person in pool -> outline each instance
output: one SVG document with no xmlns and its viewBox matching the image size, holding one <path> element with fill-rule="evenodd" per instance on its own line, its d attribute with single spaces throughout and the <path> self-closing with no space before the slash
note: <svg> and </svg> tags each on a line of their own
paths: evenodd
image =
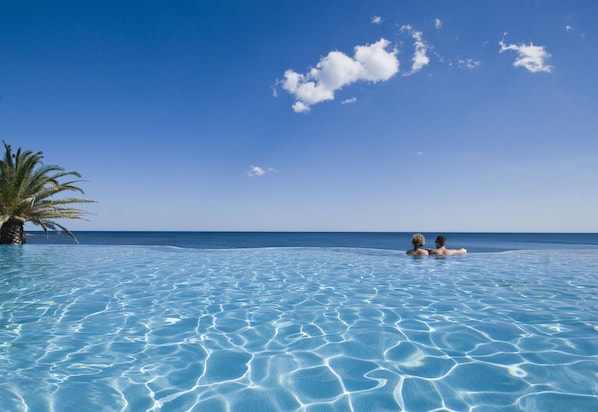
<svg viewBox="0 0 598 412">
<path fill-rule="evenodd" d="M 417 256 L 427 256 L 429 255 L 429 251 L 425 249 L 423 249 L 423 247 L 425 243 L 425 238 L 422 234 L 418 233 L 413 235 L 412 240 L 413 249 L 406 252 L 408 255 Z"/>
<path fill-rule="evenodd" d="M 435 243 L 436 249 L 429 249 L 428 251 L 430 255 L 442 256 L 446 256 L 466 254 L 467 252 L 466 248 L 452 249 L 446 249 L 446 236 L 440 235 L 436 237 Z"/>
</svg>

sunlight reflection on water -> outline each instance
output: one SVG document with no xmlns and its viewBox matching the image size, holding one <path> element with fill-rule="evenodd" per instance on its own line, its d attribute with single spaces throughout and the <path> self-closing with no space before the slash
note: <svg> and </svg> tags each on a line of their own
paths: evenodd
<svg viewBox="0 0 598 412">
<path fill-rule="evenodd" d="M 478 254 L 445 259 L 412 259 L 399 252 L 366 249 L 310 248 L 198 250 L 167 247 L 30 245 L 25 247 L 1 249 L 0 409 L 7 410 L 208 410 L 212 411 L 325 410 L 465 410 L 482 409 L 541 410 L 548 405 L 559 410 L 592 410 L 598 405 L 598 300 L 596 276 L 598 253 L 528 251 Z"/>
</svg>

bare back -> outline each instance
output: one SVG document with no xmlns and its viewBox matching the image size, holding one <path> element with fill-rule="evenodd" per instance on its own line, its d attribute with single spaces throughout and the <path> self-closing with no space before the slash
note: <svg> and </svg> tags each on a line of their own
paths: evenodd
<svg viewBox="0 0 598 412">
<path fill-rule="evenodd" d="M 429 254 L 428 250 L 427 250 L 419 248 L 415 249 L 409 250 L 406 252 L 408 255 L 417 256 L 428 256 Z"/>
<path fill-rule="evenodd" d="M 441 247 L 436 249 L 431 249 L 430 252 L 431 255 L 442 256 L 447 256 L 456 255 L 467 254 L 467 250 L 465 248 L 455 249 L 448 249 L 444 246 Z"/>
</svg>

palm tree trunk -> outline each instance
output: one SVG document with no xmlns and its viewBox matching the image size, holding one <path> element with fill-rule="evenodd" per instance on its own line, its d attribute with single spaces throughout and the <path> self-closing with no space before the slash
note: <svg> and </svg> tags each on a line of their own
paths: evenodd
<svg viewBox="0 0 598 412">
<path fill-rule="evenodd" d="M 23 222 L 14 219 L 10 219 L 4 223 L 0 229 L 0 244 L 24 244 L 25 240 Z"/>
</svg>

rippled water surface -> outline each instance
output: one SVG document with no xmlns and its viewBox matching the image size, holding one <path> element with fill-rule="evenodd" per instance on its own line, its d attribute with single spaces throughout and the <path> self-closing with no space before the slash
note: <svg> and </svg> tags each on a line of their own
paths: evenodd
<svg viewBox="0 0 598 412">
<path fill-rule="evenodd" d="M 30 245 L 0 248 L 0 410 L 21 411 L 363 411 L 495 411 L 598 410 L 598 251 L 519 251 L 474 254 L 443 259 L 412 259 L 397 251 L 341 248 L 293 248 L 206 250 L 143 246 L 90 246 Z"/>
</svg>

